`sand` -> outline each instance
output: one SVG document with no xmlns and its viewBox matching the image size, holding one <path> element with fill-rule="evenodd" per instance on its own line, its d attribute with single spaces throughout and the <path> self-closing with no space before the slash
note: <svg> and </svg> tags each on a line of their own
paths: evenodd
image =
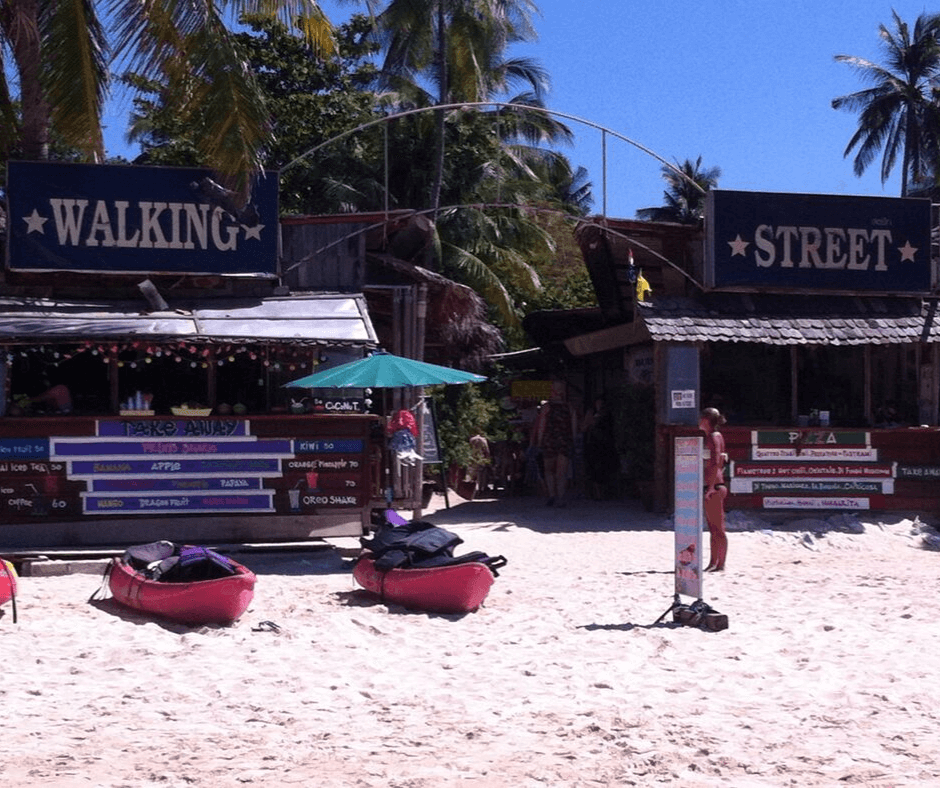
<svg viewBox="0 0 940 788">
<path fill-rule="evenodd" d="M 508 558 L 482 609 L 460 617 L 414 613 L 375 600 L 356 587 L 349 567 L 356 540 L 336 540 L 326 550 L 240 556 L 260 577 L 247 613 L 232 626 L 191 628 L 152 620 L 107 601 L 88 602 L 101 580 L 94 574 L 21 577 L 16 624 L 5 605 L 0 627 L 3 658 L 4 784 L 27 786 L 390 786 L 394 788 L 433 786 L 921 786 L 940 783 L 940 636 L 935 599 L 940 553 L 923 548 L 923 525 L 909 516 L 869 516 L 859 534 L 807 523 L 731 533 L 728 570 L 705 579 L 704 599 L 729 617 L 729 629 L 716 633 L 658 620 L 673 601 L 671 522 L 626 502 L 573 501 L 567 509 L 546 508 L 535 498 L 464 501 L 451 494 L 450 505 L 425 517 L 462 535 L 465 547 Z M 280 631 L 258 628 L 261 621 L 274 621 Z"/>
</svg>

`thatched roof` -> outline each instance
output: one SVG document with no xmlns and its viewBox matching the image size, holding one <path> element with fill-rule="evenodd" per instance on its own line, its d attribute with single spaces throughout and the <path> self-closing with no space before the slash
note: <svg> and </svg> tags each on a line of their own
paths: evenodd
<svg viewBox="0 0 940 788">
<path fill-rule="evenodd" d="M 435 363 L 458 366 L 463 369 L 480 370 L 489 356 L 503 349 L 503 341 L 500 331 L 486 320 L 486 303 L 473 289 L 420 266 L 402 260 L 389 254 L 369 253 L 366 257 L 370 267 L 378 268 L 397 279 L 427 286 L 427 306 L 425 326 L 425 360 Z"/>
</svg>

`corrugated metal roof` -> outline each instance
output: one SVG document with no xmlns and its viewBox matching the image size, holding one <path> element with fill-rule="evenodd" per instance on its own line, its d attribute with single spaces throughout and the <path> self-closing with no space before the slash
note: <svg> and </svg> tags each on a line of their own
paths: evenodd
<svg viewBox="0 0 940 788">
<path fill-rule="evenodd" d="M 155 340 L 183 338 L 213 340 L 312 341 L 368 345 L 378 343 L 363 294 L 305 294 L 261 299 L 231 299 L 193 303 L 158 312 L 143 312 L 138 303 L 98 301 L 69 302 L 40 299 L 0 298 L 0 341 L 80 341 L 86 339 L 145 337 Z"/>
<path fill-rule="evenodd" d="M 636 318 L 645 325 L 654 341 L 687 342 L 744 342 L 779 345 L 802 344 L 859 345 L 866 344 L 893 344 L 917 342 L 940 342 L 940 327 L 934 317 L 935 304 L 912 298 L 897 298 L 719 293 L 707 293 L 696 297 L 661 297 L 637 304 Z"/>
</svg>

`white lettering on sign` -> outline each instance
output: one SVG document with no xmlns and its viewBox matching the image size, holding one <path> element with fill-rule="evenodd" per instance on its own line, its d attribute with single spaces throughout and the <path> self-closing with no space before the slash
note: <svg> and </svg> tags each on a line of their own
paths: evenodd
<svg viewBox="0 0 940 788">
<path fill-rule="evenodd" d="M 240 224 L 221 208 L 202 203 L 143 201 L 132 203 L 120 200 L 113 201 L 64 198 L 50 198 L 49 203 L 55 235 L 60 246 L 87 247 L 237 251 L 240 232 L 244 231 L 244 239 L 260 240 L 260 234 L 265 225 L 258 224 L 250 227 Z M 23 217 L 28 226 L 27 232 L 45 234 L 45 224 L 48 218 L 35 209 L 31 216 Z M 137 228 L 131 234 L 128 230 L 129 223 Z"/>
<path fill-rule="evenodd" d="M 753 260 L 758 269 L 770 267 L 833 270 L 868 271 L 884 272 L 888 270 L 888 250 L 896 247 L 902 262 L 915 262 L 915 255 L 919 250 L 908 242 L 895 247 L 891 229 L 821 227 L 760 224 L 755 230 L 752 243 L 739 235 L 728 243 L 731 248 L 731 256 L 749 257 L 749 247 L 753 244 Z"/>
</svg>

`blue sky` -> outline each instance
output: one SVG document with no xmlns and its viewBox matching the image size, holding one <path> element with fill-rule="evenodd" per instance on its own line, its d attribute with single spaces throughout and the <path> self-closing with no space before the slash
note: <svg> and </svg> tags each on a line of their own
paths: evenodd
<svg viewBox="0 0 940 788">
<path fill-rule="evenodd" d="M 722 168 L 719 188 L 761 191 L 899 196 L 898 173 L 883 186 L 879 178 L 880 159 L 859 179 L 842 153 L 856 128 L 856 115 L 831 109 L 831 99 L 865 87 L 850 67 L 833 60 L 836 54 L 855 55 L 882 62 L 877 29 L 881 22 L 892 28 L 892 7 L 910 25 L 925 9 L 924 3 L 863 0 L 595 0 L 536 0 L 542 15 L 536 19 L 539 41 L 516 48 L 510 54 L 535 58 L 550 72 L 553 88 L 547 102 L 549 109 L 608 128 L 669 161 L 702 158 L 704 166 Z M 658 160 L 609 134 L 607 142 L 606 214 L 630 219 L 638 208 L 662 204 L 663 183 Z M 567 119 L 577 139 L 573 148 L 565 150 L 575 165 L 585 166 L 594 185 L 596 214 L 604 209 L 601 131 Z M 108 154 L 134 155 L 122 140 L 128 103 L 115 102 L 107 136 Z M 335 23 L 346 19 L 354 6 L 327 1 L 320 4 Z"/>
</svg>

